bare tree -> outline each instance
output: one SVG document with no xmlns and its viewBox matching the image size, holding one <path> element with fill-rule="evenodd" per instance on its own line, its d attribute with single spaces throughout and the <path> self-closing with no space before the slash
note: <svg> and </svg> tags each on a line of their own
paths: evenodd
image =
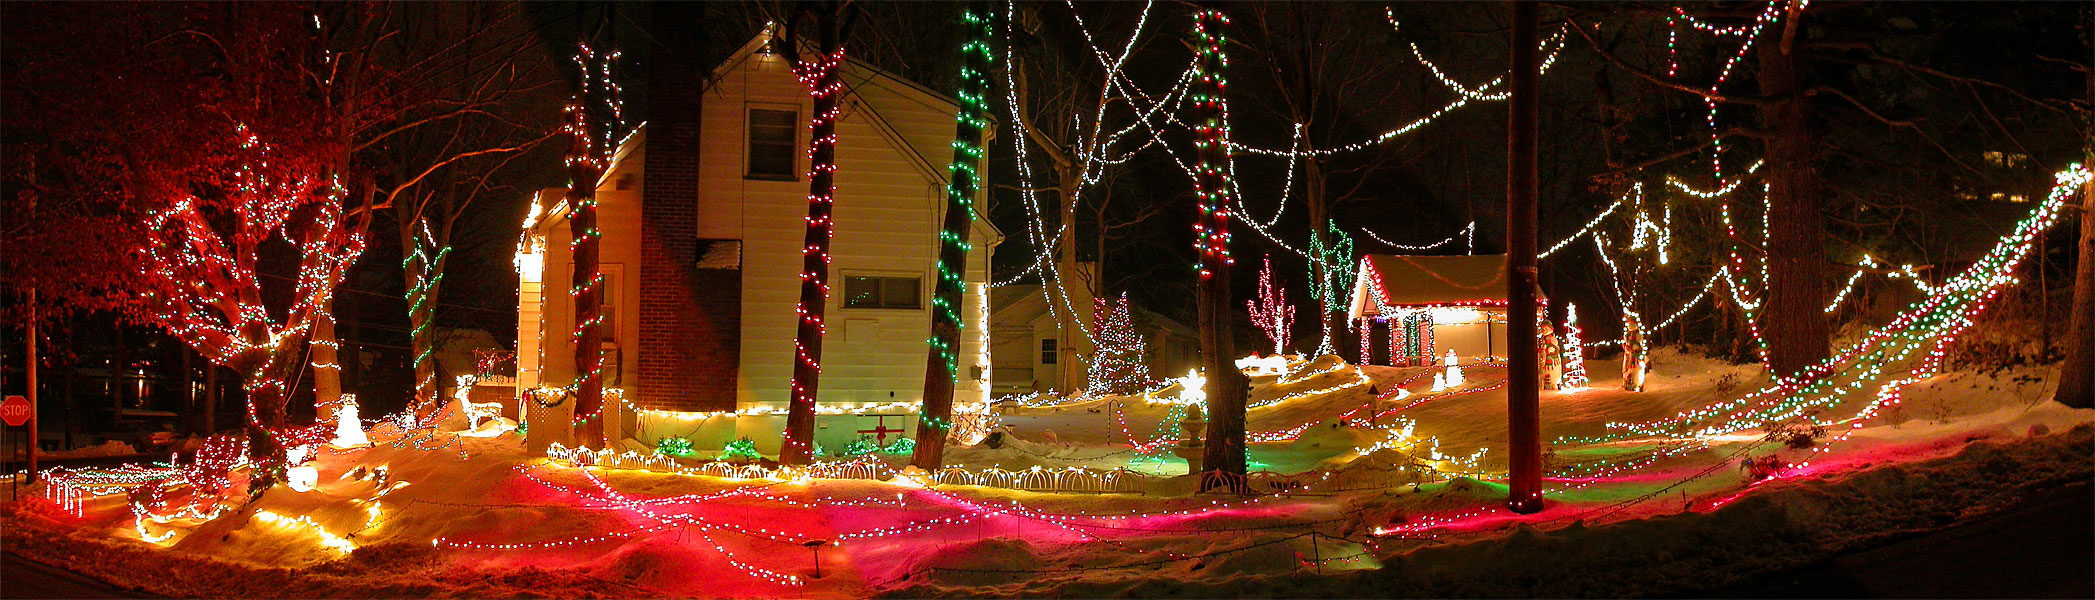
<svg viewBox="0 0 2095 600">
<path fill-rule="evenodd" d="M 1090 300 L 1101 292 L 1100 271 L 1079 268 L 1079 215 L 1089 193 L 1123 161 L 1155 139 L 1144 135 L 1144 120 L 1155 118 L 1171 98 L 1150 96 L 1139 88 L 1125 70 L 1148 43 L 1145 28 L 1128 26 L 1126 39 L 1105 34 L 1126 15 L 1110 10 L 1088 15 L 1073 11 L 1067 19 L 1048 16 L 1042 5 L 1024 5 L 1006 17 L 1032 35 L 1016 41 L 1005 80 L 1012 96 L 1010 124 L 1020 132 L 1010 142 L 1017 148 L 1018 172 L 1027 179 L 1021 191 L 1028 211 L 1028 234 L 1040 259 L 1028 269 L 1037 269 L 1050 310 L 1059 326 L 1059 365 L 1077 365 L 1090 345 Z M 1031 150 L 1038 150 L 1048 168 L 1044 186 L 1031 178 Z M 1055 386 L 1065 390 L 1077 387 L 1081 371 L 1069 368 Z M 1036 194 L 1052 194 L 1052 204 L 1036 202 Z M 1134 21 L 1147 25 L 1147 7 Z M 1096 212 L 1105 210 L 1101 202 L 1093 200 Z M 1144 102 L 1143 106 L 1130 105 L 1129 98 Z M 1093 43 L 1107 44 L 1110 49 L 1093 47 Z"/>
<path fill-rule="evenodd" d="M 547 57 L 538 51 L 518 6 L 511 4 L 443 5 L 384 5 L 391 26 L 372 35 L 386 41 L 383 59 L 412 65 L 410 94 L 403 97 L 398 119 L 365 130 L 354 149 L 379 165 L 377 207 L 389 210 L 404 260 L 402 265 L 414 380 L 414 403 L 427 411 L 437 400 L 435 365 L 435 312 L 460 219 L 495 192 L 515 191 L 500 182 L 520 179 L 519 167 L 532 167 L 530 150 L 557 136 L 552 122 L 534 110 L 549 102 L 527 103 L 532 95 L 550 93 L 554 80 Z M 339 389 L 329 390 L 332 373 L 318 370 L 316 400 L 325 405 Z M 458 38 L 458 30 L 486 33 Z M 439 60 L 420 62 L 414 57 L 442 56 Z"/>
<path fill-rule="evenodd" d="M 1362 56 L 1384 55 L 1392 51 L 1382 28 L 1363 25 L 1382 21 L 1380 6 L 1261 2 L 1247 17 L 1247 44 L 1259 50 L 1248 57 L 1250 66 L 1269 78 L 1273 94 L 1252 96 L 1249 104 L 1295 124 L 1295 158 L 1301 165 L 1302 203 L 1307 219 L 1312 282 L 1328 282 L 1313 286 L 1321 335 L 1317 354 L 1335 352 L 1335 320 L 1345 301 L 1338 296 L 1350 292 L 1330 283 L 1344 278 L 1333 271 L 1351 272 L 1352 252 L 1336 252 L 1342 241 L 1334 239 L 1333 210 L 1346 202 L 1361 199 L 1372 174 L 1388 167 L 1401 156 L 1395 149 L 1377 148 L 1366 152 L 1328 153 L 1360 133 L 1359 117 L 1384 114 L 1405 95 L 1392 82 L 1396 60 L 1358 60 Z M 1277 210 L 1285 210 L 1289 198 L 1283 197 Z M 1277 226 L 1280 213 L 1271 218 Z"/>
<path fill-rule="evenodd" d="M 1654 88 L 1707 107 L 1706 114 L 1743 108 L 1756 113 L 1753 122 L 1715 127 L 1686 146 L 1650 153 L 1648 158 L 1611 163 L 1610 174 L 1635 172 L 1708 151 L 1721 160 L 1726 179 L 1734 183 L 1749 178 L 1736 149 L 1757 150 L 1764 165 L 1756 175 L 1766 190 L 1768 224 L 1764 245 L 1733 238 L 1732 245 L 1766 262 L 1766 277 L 1757 290 L 1740 290 L 1752 323 L 1765 339 L 1765 366 L 1780 373 L 1791 373 L 1823 360 L 1829 353 L 1831 323 L 1825 312 L 1831 285 L 1827 240 L 1840 240 L 1840 229 L 1876 228 L 1888 232 L 1897 219 L 1857 219 L 1859 204 L 1892 216 L 1927 208 L 1921 204 L 1888 204 L 1871 200 L 1859 182 L 1893 172 L 1887 160 L 1911 147 L 1930 154 L 1914 172 L 1952 189 L 1958 181 L 1944 172 L 1978 184 L 1990 178 L 1959 155 L 1976 155 L 1984 143 L 2023 144 L 2016 130 L 2002 123 L 1980 91 L 2012 98 L 2038 116 L 2063 114 L 2070 102 L 2034 95 L 2003 84 L 1951 73 L 1892 56 L 1884 48 L 1928 48 L 1952 37 L 1936 32 L 1899 39 L 1893 26 L 1882 27 L 1867 38 L 1853 36 L 1843 19 L 1890 23 L 1939 19 L 1942 26 L 1986 27 L 1917 6 L 1891 20 L 1879 13 L 1851 14 L 1859 5 L 1814 6 L 1808 15 L 1802 1 L 1756 7 L 1704 6 L 1685 15 L 1675 10 L 1622 4 L 1606 10 L 1612 25 L 1603 34 L 1592 14 L 1570 17 L 1569 29 L 1617 72 L 1628 74 Z M 1625 40 L 1640 40 L 1648 47 L 1665 44 L 1647 23 L 1668 22 L 1683 39 L 1676 49 L 1644 54 L 1670 56 L 1671 64 L 1656 67 L 1630 60 L 1616 52 Z M 1702 44 L 1687 42 L 1698 27 L 1755 34 L 1703 36 L 1724 40 L 1716 57 L 1689 53 Z M 1729 74 L 1749 74 L 1758 87 L 1748 94 L 1715 86 Z M 1946 96 L 1963 100 L 1957 106 L 1937 107 L 1909 99 Z M 1828 180 L 1825 170 L 1850 165 L 1837 179 Z M 1927 119 L 1930 110 L 1960 117 Z M 2017 6 L 2014 10 L 2049 11 L 2056 8 Z M 1894 185 L 1910 189 L 1911 178 Z M 1898 195 L 1921 197 L 1903 189 Z"/>
</svg>

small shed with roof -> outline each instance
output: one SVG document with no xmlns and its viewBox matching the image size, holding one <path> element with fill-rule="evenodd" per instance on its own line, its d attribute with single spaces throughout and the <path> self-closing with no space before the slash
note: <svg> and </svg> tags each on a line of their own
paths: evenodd
<svg viewBox="0 0 2095 600">
<path fill-rule="evenodd" d="M 1507 313 L 1510 294 L 1506 255 L 1423 256 L 1419 255 L 1371 254 L 1360 257 L 1347 316 L 1363 331 L 1362 363 L 1407 366 L 1436 365 L 1449 349 L 1454 350 L 1461 364 L 1504 361 L 1507 354 Z M 1545 349 L 1555 345 L 1546 320 L 1542 323 Z"/>
</svg>

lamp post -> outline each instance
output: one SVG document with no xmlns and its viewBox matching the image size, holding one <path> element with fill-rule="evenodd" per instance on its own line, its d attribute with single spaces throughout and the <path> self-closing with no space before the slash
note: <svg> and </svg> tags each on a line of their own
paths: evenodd
<svg viewBox="0 0 2095 600">
<path fill-rule="evenodd" d="M 830 542 L 824 539 L 816 539 L 803 542 L 803 546 L 812 549 L 814 556 L 814 563 L 815 571 L 813 576 L 816 580 L 822 578 L 820 568 L 819 549 Z"/>
</svg>

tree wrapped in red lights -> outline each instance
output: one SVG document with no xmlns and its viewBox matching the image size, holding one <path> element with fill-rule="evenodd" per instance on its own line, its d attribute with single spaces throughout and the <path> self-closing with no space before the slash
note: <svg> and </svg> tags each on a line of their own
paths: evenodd
<svg viewBox="0 0 2095 600">
<path fill-rule="evenodd" d="M 1270 256 L 1266 256 L 1259 276 L 1258 299 L 1246 303 L 1252 323 L 1261 329 L 1273 344 L 1273 355 L 1282 355 L 1291 340 L 1295 308 L 1287 303 L 1284 291 L 1273 284 Z"/>
<path fill-rule="evenodd" d="M 348 192 L 314 155 L 329 156 L 326 147 L 281 151 L 242 125 L 234 127 L 224 163 L 203 170 L 185 186 L 160 187 L 172 198 L 165 207 L 149 212 L 144 224 L 146 244 L 140 249 L 142 300 L 153 319 L 213 362 L 236 370 L 245 377 L 250 455 L 265 468 L 258 468 L 254 490 L 272 486 L 282 466 L 286 448 L 306 438 L 286 429 L 287 378 L 296 369 L 300 346 L 346 271 L 365 247 L 361 226 L 351 223 L 342 204 Z M 280 241 L 294 245 L 299 267 L 288 305 L 272 311 L 256 269 L 267 245 Z"/>
<path fill-rule="evenodd" d="M 1241 492 L 1247 467 L 1245 430 L 1247 379 L 1233 364 L 1235 352 L 1230 319 L 1229 274 L 1233 260 L 1229 254 L 1229 217 L 1233 187 L 1227 165 L 1229 131 L 1224 70 L 1228 63 L 1222 29 L 1230 20 L 1219 11 L 1203 9 L 1196 12 L 1190 43 L 1199 55 L 1191 93 L 1193 127 L 1199 162 L 1194 182 L 1201 209 L 1194 227 L 1199 258 L 1197 295 L 1198 321 L 1209 418 L 1205 438 L 1204 469 L 1216 476 L 1203 478 L 1203 489 L 1224 486 Z"/>
<path fill-rule="evenodd" d="M 1096 330 L 1097 352 L 1088 368 L 1089 391 L 1094 394 L 1138 394 L 1154 381 L 1144 360 L 1145 349 L 1143 340 L 1132 326 L 1128 296 L 1124 291 L 1117 302 L 1095 298 L 1094 322 Z"/>
<path fill-rule="evenodd" d="M 810 121 L 810 190 L 799 300 L 795 310 L 799 318 L 795 341 L 795 359 L 788 416 L 780 459 L 782 464 L 799 465 L 808 464 L 814 431 L 814 410 L 819 388 L 826 308 L 830 289 L 828 282 L 829 251 L 833 228 L 836 121 L 840 115 L 839 95 L 844 91 L 841 71 L 844 61 L 843 37 L 852 19 L 856 14 L 850 3 L 825 2 L 805 7 L 789 21 L 783 50 L 799 79 L 807 86 L 814 103 Z M 812 60 L 805 60 L 799 48 L 801 28 L 808 17 L 813 17 L 819 55 Z"/>
</svg>

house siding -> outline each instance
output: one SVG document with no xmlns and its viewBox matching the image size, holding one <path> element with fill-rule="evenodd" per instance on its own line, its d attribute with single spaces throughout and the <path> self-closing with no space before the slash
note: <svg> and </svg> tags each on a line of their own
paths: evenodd
<svg viewBox="0 0 2095 600">
<path fill-rule="evenodd" d="M 829 325 L 818 402 L 915 402 L 921 400 L 929 317 L 928 300 L 935 275 L 937 230 L 944 202 L 943 175 L 934 166 L 950 161 L 953 108 L 919 100 L 865 71 L 847 68 L 848 93 L 838 125 L 836 196 L 829 279 L 835 291 L 851 273 L 918 277 L 924 307 L 910 310 L 843 308 L 841 293 L 833 292 L 826 310 Z M 747 180 L 747 110 L 752 107 L 795 106 L 804 120 L 813 105 L 783 58 L 758 54 L 733 63 L 721 73 L 706 102 L 703 142 L 710 160 L 701 169 L 701 237 L 738 237 L 745 242 L 739 405 L 785 405 L 791 377 L 802 243 L 805 232 L 807 158 L 799 157 L 799 181 Z M 979 285 L 986 277 L 989 240 L 979 230 L 965 279 L 970 285 L 962 316 L 980 308 Z M 975 360 L 964 359 L 959 399 L 980 394 L 982 382 L 969 379 Z M 981 342 L 963 334 L 962 357 L 978 357 Z M 796 143 L 803 150 L 808 142 L 803 128 Z"/>
<path fill-rule="evenodd" d="M 623 308 L 616 336 L 625 391 L 637 407 L 684 412 L 786 406 L 790 383 L 808 189 L 807 129 L 797 130 L 797 176 L 791 181 L 746 178 L 749 108 L 794 108 L 804 122 L 813 106 L 783 58 L 757 53 L 754 41 L 712 72 L 702 100 L 688 105 L 696 119 L 696 157 L 659 158 L 675 127 L 653 122 L 630 145 L 655 150 L 656 160 L 632 148 L 614 164 L 606 189 L 627 177 L 641 181 L 630 189 L 600 192 L 605 264 L 623 263 L 643 277 L 625 277 L 619 284 L 640 309 Z M 838 293 L 846 276 L 859 273 L 919 278 L 920 309 L 843 308 L 843 294 L 833 293 L 827 308 L 828 328 L 819 403 L 921 402 L 930 320 L 930 304 L 956 106 L 856 63 L 846 66 L 847 93 L 838 126 L 836 194 L 830 282 Z M 985 401 L 991 368 L 982 330 L 991 249 L 1000 239 L 992 226 L 978 220 L 963 277 L 961 372 L 955 402 Z M 763 452 L 776 452 L 783 418 L 760 416 L 694 421 L 672 413 L 618 414 L 623 430 L 645 445 L 664 435 L 690 436 L 700 448 L 717 448 L 734 436 L 749 436 Z M 542 294 L 543 385 L 563 385 L 574 377 L 571 343 L 565 341 L 574 318 L 571 298 L 551 292 Z M 564 289 L 572 267 L 564 215 L 552 215 L 540 230 L 547 235 L 546 289 Z M 694 269 L 696 241 L 704 238 L 741 241 L 741 270 Z M 839 416 L 818 418 L 817 443 L 837 449 L 878 419 Z M 914 428 L 914 406 L 883 411 L 888 428 Z M 695 174 L 690 194 L 650 187 L 648 183 L 679 185 L 686 173 Z M 538 315 L 520 309 L 520 321 Z"/>
</svg>

